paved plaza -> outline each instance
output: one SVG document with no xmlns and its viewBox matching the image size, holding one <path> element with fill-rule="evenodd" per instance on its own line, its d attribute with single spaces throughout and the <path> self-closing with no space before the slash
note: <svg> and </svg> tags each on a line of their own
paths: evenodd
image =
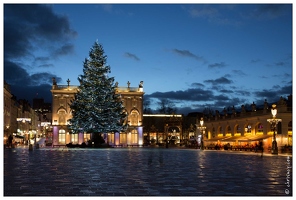
<svg viewBox="0 0 296 200">
<path fill-rule="evenodd" d="M 27 146 L 3 150 L 4 161 L 4 185 L 3 196 L 10 196 L 292 196 L 292 155 L 277 155 L 263 154 L 251 152 L 247 153 L 239 152 L 206 150 L 173 148 L 110 148 L 106 149 L 60 148 L 47 147 L 29 151 Z"/>
</svg>

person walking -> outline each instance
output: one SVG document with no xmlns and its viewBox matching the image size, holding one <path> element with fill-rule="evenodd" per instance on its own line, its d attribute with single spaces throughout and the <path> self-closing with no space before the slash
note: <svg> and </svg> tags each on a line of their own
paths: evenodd
<svg viewBox="0 0 296 200">
<path fill-rule="evenodd" d="M 12 148 L 12 144 L 13 138 L 11 134 L 8 138 L 8 147 L 11 148 Z"/>
<path fill-rule="evenodd" d="M 259 144 L 259 149 L 262 151 L 261 156 L 262 158 L 263 156 L 263 152 L 264 150 L 263 145 L 263 141 L 260 141 Z"/>
</svg>

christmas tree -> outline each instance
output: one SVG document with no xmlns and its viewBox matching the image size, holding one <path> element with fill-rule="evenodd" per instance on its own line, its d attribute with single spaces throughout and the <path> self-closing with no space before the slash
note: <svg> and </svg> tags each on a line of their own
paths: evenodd
<svg viewBox="0 0 296 200">
<path fill-rule="evenodd" d="M 72 118 L 69 127 L 73 133 L 84 132 L 93 133 L 93 138 L 98 138 L 98 135 L 114 132 L 120 132 L 126 130 L 127 125 L 123 124 L 124 121 L 127 116 L 124 109 L 120 94 L 116 94 L 116 87 L 114 83 L 114 77 L 108 77 L 108 73 L 111 73 L 110 66 L 106 64 L 107 57 L 104 53 L 103 46 L 96 41 L 91 49 L 89 53 L 89 58 L 85 59 L 83 66 L 83 74 L 78 77 L 80 85 L 74 99 L 71 103 L 70 107 L 72 111 Z"/>
</svg>

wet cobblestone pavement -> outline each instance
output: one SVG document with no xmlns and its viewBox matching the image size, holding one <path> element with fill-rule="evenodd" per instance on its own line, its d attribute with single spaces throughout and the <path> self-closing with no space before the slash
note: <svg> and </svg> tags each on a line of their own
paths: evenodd
<svg viewBox="0 0 296 200">
<path fill-rule="evenodd" d="M 188 149 L 142 148 L 81 149 L 53 148 L 42 148 L 29 151 L 27 147 L 20 147 L 12 149 L 4 149 L 4 192 L 3 196 L 292 196 L 292 155 L 281 156 L 263 155 L 252 153 L 236 153 L 219 151 Z"/>
</svg>

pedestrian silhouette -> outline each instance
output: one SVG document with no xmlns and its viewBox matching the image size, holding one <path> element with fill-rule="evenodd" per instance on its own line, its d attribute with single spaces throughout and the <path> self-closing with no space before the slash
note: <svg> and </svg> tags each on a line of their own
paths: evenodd
<svg viewBox="0 0 296 200">
<path fill-rule="evenodd" d="M 13 138 L 11 134 L 8 138 L 8 147 L 10 147 L 11 149 L 12 145 Z"/>
<path fill-rule="evenodd" d="M 260 149 L 262 153 L 261 152 L 261 157 L 263 157 L 263 152 L 264 150 L 263 145 L 263 141 L 260 141 L 259 144 L 259 149 Z"/>
</svg>

